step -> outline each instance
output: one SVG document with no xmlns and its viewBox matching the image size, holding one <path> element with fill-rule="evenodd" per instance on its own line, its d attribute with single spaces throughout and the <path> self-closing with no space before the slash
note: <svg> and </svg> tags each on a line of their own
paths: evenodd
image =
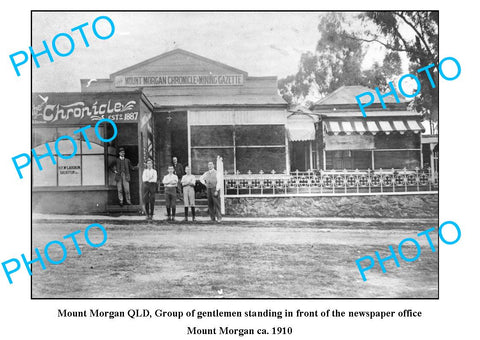
<svg viewBox="0 0 480 340">
<path fill-rule="evenodd" d="M 115 205 L 107 205 L 106 210 L 108 213 L 112 213 L 117 214 L 115 213 L 128 214 L 137 214 L 143 211 L 143 208 L 139 205 L 123 205 L 123 207 L 117 204 L 113 204 Z"/>
<path fill-rule="evenodd" d="M 208 200 L 206 199 L 201 198 L 197 198 L 196 200 L 195 198 L 195 205 L 208 205 Z M 165 204 L 165 197 L 161 197 L 163 198 L 155 198 L 155 204 L 162 203 L 160 204 Z M 183 203 L 183 200 L 177 198 L 177 204 L 180 203 L 184 204 Z"/>
</svg>

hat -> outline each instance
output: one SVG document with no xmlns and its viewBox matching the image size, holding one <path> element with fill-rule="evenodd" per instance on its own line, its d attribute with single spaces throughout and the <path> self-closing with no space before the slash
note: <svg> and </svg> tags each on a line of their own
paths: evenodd
<svg viewBox="0 0 480 340">
<path fill-rule="evenodd" d="M 124 153 L 125 151 L 126 150 L 122 147 L 119 148 L 119 153 L 123 151 Z"/>
</svg>

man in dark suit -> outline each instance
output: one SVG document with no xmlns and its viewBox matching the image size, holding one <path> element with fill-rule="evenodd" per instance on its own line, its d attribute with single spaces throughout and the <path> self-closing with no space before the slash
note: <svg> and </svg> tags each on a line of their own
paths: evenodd
<svg viewBox="0 0 480 340">
<path fill-rule="evenodd" d="M 178 162 L 177 156 L 172 158 L 172 163 L 174 170 L 173 174 L 174 174 L 178 177 L 177 196 L 181 199 L 183 199 L 183 192 L 181 184 L 181 180 L 182 178 L 185 174 L 184 168 L 182 164 Z"/>
<path fill-rule="evenodd" d="M 123 207 L 123 195 L 125 192 L 125 200 L 127 205 L 131 205 L 129 180 L 130 182 L 130 171 L 136 170 L 139 166 L 132 166 L 130 160 L 125 157 L 125 150 L 122 146 L 119 150 L 119 157 L 117 158 L 112 170 L 115 174 L 115 179 L 117 187 L 119 203 Z"/>
</svg>

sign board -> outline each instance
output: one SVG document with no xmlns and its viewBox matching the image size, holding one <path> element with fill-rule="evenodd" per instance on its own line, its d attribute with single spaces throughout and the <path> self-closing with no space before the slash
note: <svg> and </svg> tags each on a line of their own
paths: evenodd
<svg viewBox="0 0 480 340">
<path fill-rule="evenodd" d="M 90 124 L 102 119 L 107 118 L 112 120 L 116 123 L 129 122 L 137 122 L 139 118 L 140 104 L 140 95 L 136 93 L 73 93 L 32 93 L 32 124 Z"/>
<path fill-rule="evenodd" d="M 374 149 L 374 135 L 361 135 L 357 134 L 347 135 L 332 135 L 324 134 L 325 150 L 329 151 L 340 150 L 369 150 Z"/>
<path fill-rule="evenodd" d="M 116 76 L 114 83 L 116 87 L 164 87 L 187 86 L 236 86 L 243 85 L 244 80 L 243 78 L 243 74 L 214 74 L 212 75 L 208 74 L 206 75 L 143 75 L 121 76 Z"/>
</svg>

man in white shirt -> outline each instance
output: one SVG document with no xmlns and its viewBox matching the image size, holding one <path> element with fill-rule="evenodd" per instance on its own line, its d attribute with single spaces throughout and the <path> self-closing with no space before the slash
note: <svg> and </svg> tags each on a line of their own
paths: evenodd
<svg viewBox="0 0 480 340">
<path fill-rule="evenodd" d="M 196 180 L 195 176 L 191 174 L 190 166 L 186 166 L 185 169 L 186 173 L 181 180 L 181 184 L 183 188 L 183 192 L 184 208 L 185 216 L 184 221 L 188 221 L 188 208 L 191 207 L 192 217 L 192 221 L 195 221 L 195 192 L 194 188 L 195 186 Z"/>
<path fill-rule="evenodd" d="M 165 198 L 167 214 L 168 218 L 166 219 L 169 221 L 175 221 L 176 206 L 176 202 L 177 194 L 176 194 L 178 182 L 178 177 L 173 174 L 174 170 L 173 166 L 168 166 L 168 174 L 164 176 L 163 181 L 162 181 L 164 185 L 165 189 Z"/>
<path fill-rule="evenodd" d="M 220 197 L 220 185 L 222 185 L 217 179 L 217 172 L 214 168 L 213 162 L 209 162 L 208 165 L 209 170 L 202 175 L 200 179 L 201 183 L 207 187 L 208 209 L 210 216 L 211 220 L 214 221 L 216 217 L 217 222 L 221 222 L 222 218 L 221 214 Z"/>
<path fill-rule="evenodd" d="M 147 168 L 143 172 L 142 176 L 142 180 L 144 184 L 144 194 L 145 212 L 147 216 L 147 220 L 152 220 L 154 211 L 155 199 L 155 191 L 157 180 L 157 171 L 153 167 L 153 162 L 150 158 L 147 162 Z"/>
</svg>

